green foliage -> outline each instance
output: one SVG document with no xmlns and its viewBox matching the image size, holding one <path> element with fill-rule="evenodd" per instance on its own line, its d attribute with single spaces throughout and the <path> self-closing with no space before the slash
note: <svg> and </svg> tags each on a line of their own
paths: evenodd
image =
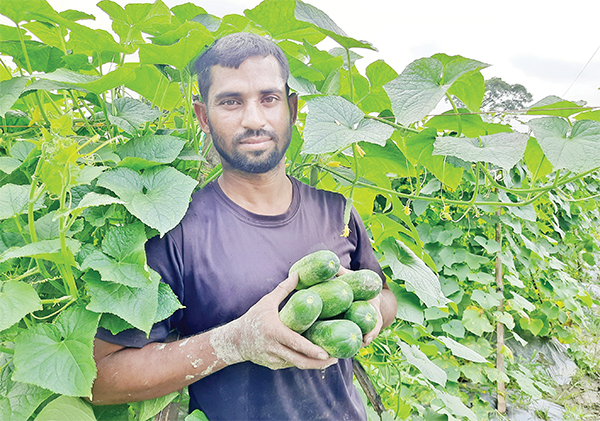
<svg viewBox="0 0 600 421">
<path fill-rule="evenodd" d="M 148 268 L 143 244 L 154 235 L 163 235 L 177 225 L 186 212 L 192 192 L 220 173 L 204 158 L 208 151 L 191 105 L 197 93 L 190 63 L 220 35 L 246 30 L 270 37 L 282 47 L 291 65 L 290 86 L 299 94 L 300 116 L 288 155 L 288 172 L 305 182 L 346 195 L 362 215 L 399 306 L 395 323 L 359 354 L 386 406 L 382 419 L 487 419 L 494 412 L 483 397 L 495 395 L 498 382 L 507 383 L 509 398 L 530 399 L 553 393 L 535 370 L 511 359 L 510 342 L 498 344 L 494 333 L 501 324 L 507 337 L 524 345 L 531 336 L 551 337 L 570 344 L 585 327 L 585 310 L 596 302 L 580 282 L 587 268 L 596 264 L 600 151 L 599 111 L 551 96 L 533 105 L 526 114 L 511 115 L 482 112 L 496 92 L 486 90 L 481 70 L 489 65 L 476 60 L 442 54 L 416 60 L 399 73 L 381 59 L 369 64 L 364 75 L 356 69 L 357 49 L 375 49 L 369 42 L 353 39 L 316 7 L 297 0 L 267 0 L 242 15 L 219 18 L 190 3 L 168 8 L 162 1 L 121 6 L 109 0 L 97 4 L 111 18 L 114 34 L 78 23 L 94 17 L 73 10 L 57 14 L 45 0 L 19 2 L 0 0 L 0 12 L 15 24 L 0 27 L 0 367 L 0 419 L 12 420 L 147 420 L 175 398 L 176 394 L 140 403 L 95 408 L 81 397 L 89 397 L 96 373 L 92 355 L 93 337 L 99 325 L 115 333 L 133 327 L 145 332 L 181 307 L 172 291 Z M 439 116 L 428 116 L 445 97 L 453 108 Z M 328 36 L 340 46 L 326 52 L 316 45 Z M 503 372 L 494 366 L 498 351 L 511 362 Z M 185 419 L 207 419 L 197 411 Z"/>
</svg>

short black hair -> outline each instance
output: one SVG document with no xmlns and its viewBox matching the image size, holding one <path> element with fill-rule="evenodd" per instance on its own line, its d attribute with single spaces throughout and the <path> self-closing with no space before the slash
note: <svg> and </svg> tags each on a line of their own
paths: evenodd
<svg viewBox="0 0 600 421">
<path fill-rule="evenodd" d="M 207 101 L 208 92 L 212 82 L 210 71 L 213 66 L 218 65 L 229 68 L 238 68 L 248 57 L 259 56 L 266 57 L 270 55 L 274 56 L 279 64 L 282 76 L 288 90 L 287 81 L 290 73 L 287 59 L 280 47 L 270 40 L 266 38 L 253 33 L 243 32 L 231 34 L 216 40 L 214 44 L 203 53 L 197 60 L 195 65 L 198 78 L 199 91 L 203 101 Z"/>
</svg>

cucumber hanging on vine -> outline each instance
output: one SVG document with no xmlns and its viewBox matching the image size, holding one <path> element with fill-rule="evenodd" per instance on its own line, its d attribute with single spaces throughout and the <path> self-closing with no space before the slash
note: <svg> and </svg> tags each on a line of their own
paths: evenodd
<svg viewBox="0 0 600 421">
<path fill-rule="evenodd" d="M 344 227 L 343 231 L 341 235 L 343 237 L 348 237 L 350 232 L 349 225 L 350 218 L 353 201 L 352 197 L 348 197 L 346 201 L 344 212 Z"/>
</svg>

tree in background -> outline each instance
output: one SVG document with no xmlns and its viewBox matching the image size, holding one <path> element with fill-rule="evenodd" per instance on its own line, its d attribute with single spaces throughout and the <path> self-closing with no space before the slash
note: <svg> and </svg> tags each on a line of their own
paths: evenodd
<svg viewBox="0 0 600 421">
<path fill-rule="evenodd" d="M 488 112 L 493 110 L 502 111 L 508 111 L 522 109 L 533 101 L 533 97 L 522 84 L 510 84 L 498 77 L 494 77 L 485 81 L 486 90 L 484 96 L 481 109 Z"/>
</svg>

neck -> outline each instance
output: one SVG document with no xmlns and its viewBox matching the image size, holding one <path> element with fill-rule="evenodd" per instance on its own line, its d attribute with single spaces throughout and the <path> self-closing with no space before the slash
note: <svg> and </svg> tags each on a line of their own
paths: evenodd
<svg viewBox="0 0 600 421">
<path fill-rule="evenodd" d="M 292 185 L 285 173 L 285 164 L 283 159 L 280 164 L 272 170 L 266 173 L 260 174 L 252 174 L 223 168 L 223 174 L 219 177 L 218 182 L 223 191 L 234 203 L 251 212 L 262 215 L 278 215 L 286 212 L 291 204 L 292 198 Z"/>
</svg>

